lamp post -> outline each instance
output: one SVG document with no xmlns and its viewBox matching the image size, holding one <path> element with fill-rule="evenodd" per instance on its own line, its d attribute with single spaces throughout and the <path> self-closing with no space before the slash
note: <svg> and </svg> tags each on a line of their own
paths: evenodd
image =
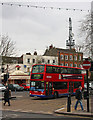
<svg viewBox="0 0 93 120">
<path fill-rule="evenodd" d="M 0 40 L 0 79 L 1 79 L 2 67 L 2 61 L 1 50 L 1 45 L 2 47 L 1 42 Z"/>
<path fill-rule="evenodd" d="M 58 65 L 60 65 L 60 52 L 58 52 Z"/>
</svg>

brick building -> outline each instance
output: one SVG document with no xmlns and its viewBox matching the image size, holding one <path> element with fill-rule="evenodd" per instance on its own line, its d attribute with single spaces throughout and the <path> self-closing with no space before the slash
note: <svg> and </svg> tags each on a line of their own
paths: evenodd
<svg viewBox="0 0 93 120">
<path fill-rule="evenodd" d="M 58 64 L 64 66 L 79 67 L 81 68 L 82 67 L 83 59 L 83 53 L 79 52 L 76 52 L 75 49 L 64 49 L 52 47 L 54 46 L 52 45 L 48 47 L 50 48 L 48 50 L 47 48 L 44 54 L 44 56 L 54 56 L 58 57 Z"/>
</svg>

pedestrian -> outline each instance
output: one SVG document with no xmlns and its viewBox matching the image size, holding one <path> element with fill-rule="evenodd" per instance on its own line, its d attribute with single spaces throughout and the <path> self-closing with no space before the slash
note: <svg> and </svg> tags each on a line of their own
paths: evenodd
<svg viewBox="0 0 93 120">
<path fill-rule="evenodd" d="M 75 111 L 77 108 L 78 103 L 80 103 L 81 109 L 84 110 L 83 107 L 81 99 L 82 101 L 82 88 L 83 87 L 79 86 L 79 89 L 76 90 L 76 98 L 77 100 L 75 106 Z"/>
<path fill-rule="evenodd" d="M 10 94 L 8 86 L 7 86 L 5 91 L 4 94 L 4 107 L 7 101 L 8 102 L 8 106 L 10 106 L 10 102 L 9 98 Z"/>
</svg>

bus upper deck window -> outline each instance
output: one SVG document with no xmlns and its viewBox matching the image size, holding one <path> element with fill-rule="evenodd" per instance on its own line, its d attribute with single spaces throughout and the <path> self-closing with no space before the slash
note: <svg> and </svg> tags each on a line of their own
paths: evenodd
<svg viewBox="0 0 93 120">
<path fill-rule="evenodd" d="M 44 71 L 44 65 L 35 65 L 34 67 L 33 65 L 32 73 L 43 73 Z"/>
</svg>

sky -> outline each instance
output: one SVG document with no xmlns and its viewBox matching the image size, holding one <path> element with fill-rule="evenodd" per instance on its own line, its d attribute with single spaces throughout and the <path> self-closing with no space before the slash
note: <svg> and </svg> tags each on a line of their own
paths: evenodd
<svg viewBox="0 0 93 120">
<path fill-rule="evenodd" d="M 81 3 L 79 0 L 74 1 L 74 2 L 70 0 L 69 1 L 65 0 L 65 2 L 62 0 L 52 0 L 50 3 L 50 0 L 40 0 L 38 1 L 34 0 L 34 2 L 31 0 L 25 1 L 27 0 L 19 0 L 20 2 L 13 0 L 12 1 L 12 4 L 19 4 L 17 5 L 0 5 L 0 22 L 0 33 L 2 33 L 4 35 L 8 35 L 10 39 L 16 42 L 17 55 L 20 56 L 25 53 L 30 52 L 33 56 L 34 51 L 36 50 L 38 54 L 42 55 L 47 47 L 51 45 L 52 43 L 54 47 L 61 48 L 66 48 L 66 40 L 68 39 L 69 33 L 69 17 L 71 17 L 72 21 L 72 27 L 73 27 L 72 31 L 74 34 L 75 43 L 78 44 L 80 44 L 84 39 L 83 35 L 81 38 L 79 35 L 80 21 L 84 20 L 86 15 L 89 14 L 88 10 L 91 10 L 91 0 L 81 0 Z M 23 6 L 19 7 L 18 5 L 20 4 L 21 5 L 29 5 L 33 6 L 50 7 L 48 8 L 40 8 Z M 9 0 L 8 0 L 4 3 L 8 2 L 11 3 L 11 1 Z M 64 8 L 60 10 L 56 8 Z M 65 9 L 69 8 L 72 10 L 67 10 Z M 79 9 L 74 11 L 73 9 Z M 84 11 L 79 11 L 82 9 Z M 53 7 L 53 9 L 49 8 L 52 7 Z"/>
</svg>

